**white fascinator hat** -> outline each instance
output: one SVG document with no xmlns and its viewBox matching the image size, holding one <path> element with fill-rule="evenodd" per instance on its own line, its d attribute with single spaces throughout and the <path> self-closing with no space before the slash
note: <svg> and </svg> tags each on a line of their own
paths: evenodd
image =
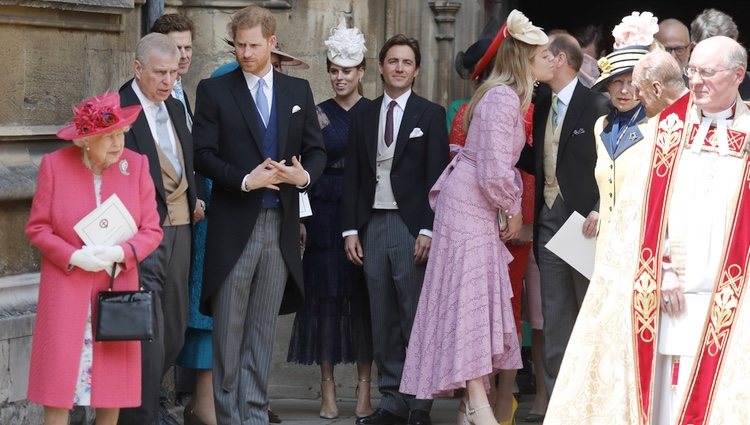
<svg viewBox="0 0 750 425">
<path fill-rule="evenodd" d="M 345 68 L 354 67 L 360 65 L 364 59 L 364 54 L 367 50 L 365 46 L 365 40 L 364 36 L 360 30 L 356 28 L 347 28 L 345 18 L 342 17 L 338 26 L 331 29 L 331 34 L 328 39 L 324 41 L 327 51 L 327 58 L 332 63 Z"/>
<path fill-rule="evenodd" d="M 541 28 L 534 25 L 531 22 L 524 14 L 516 9 L 513 9 L 509 14 L 505 22 L 501 27 L 487 49 L 484 54 L 476 65 L 472 74 L 472 80 L 478 79 L 482 72 L 489 64 L 496 55 L 503 40 L 509 36 L 524 43 L 532 45 L 543 45 L 548 43 L 548 37 Z"/>
</svg>

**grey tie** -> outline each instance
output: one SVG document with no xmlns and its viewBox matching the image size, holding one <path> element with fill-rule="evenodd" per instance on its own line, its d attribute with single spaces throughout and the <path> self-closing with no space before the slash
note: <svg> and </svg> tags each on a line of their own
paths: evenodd
<svg viewBox="0 0 750 425">
<path fill-rule="evenodd" d="M 263 89 L 266 84 L 262 78 L 258 81 L 257 85 L 255 101 L 259 112 L 263 120 L 264 127 L 267 127 L 270 116 L 269 108 L 267 99 Z"/>
<path fill-rule="evenodd" d="M 157 111 L 155 116 L 156 128 L 156 132 L 158 140 L 157 142 L 162 151 L 167 157 L 172 164 L 180 178 L 182 177 L 182 168 L 179 160 L 173 149 L 169 134 L 168 126 L 169 124 L 168 114 L 164 102 L 160 102 L 156 104 Z"/>
</svg>

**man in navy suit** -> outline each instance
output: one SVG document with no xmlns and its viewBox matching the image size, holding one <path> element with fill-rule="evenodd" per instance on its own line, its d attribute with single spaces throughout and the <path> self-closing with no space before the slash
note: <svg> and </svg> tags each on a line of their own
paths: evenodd
<svg viewBox="0 0 750 425">
<path fill-rule="evenodd" d="M 303 190 L 321 174 L 326 164 L 326 156 L 311 89 L 307 81 L 275 72 L 271 64 L 271 52 L 276 43 L 276 20 L 268 10 L 258 6 L 248 6 L 233 15 L 229 24 L 240 68 L 218 77 L 204 80 L 198 85 L 193 133 L 196 143 L 196 168 L 199 173 L 213 180 L 211 222 L 207 233 L 203 291 L 201 297 L 201 312 L 213 315 L 213 378 L 217 423 L 227 425 L 244 424 L 267 425 L 267 389 L 278 313 L 298 311 L 303 301 L 302 268 L 299 247 L 299 191 Z"/>
<path fill-rule="evenodd" d="M 384 95 L 353 114 L 346 156 L 342 205 L 342 226 L 346 255 L 351 262 L 364 268 L 371 306 L 374 355 L 379 374 L 380 405 L 372 415 L 358 419 L 356 424 L 383 425 L 406 423 L 413 425 L 429 425 L 431 401 L 414 399 L 399 392 L 406 351 L 419 298 L 430 248 L 434 215 L 428 201 L 428 193 L 448 162 L 448 143 L 444 108 L 412 93 L 412 84 L 418 74 L 421 59 L 418 41 L 400 34 L 387 40 L 379 54 L 379 68 L 384 85 Z"/>
<path fill-rule="evenodd" d="M 148 156 L 151 176 L 156 190 L 157 207 L 164 232 L 164 239 L 157 249 L 142 262 L 141 285 L 155 292 L 158 336 L 153 342 L 142 342 L 142 405 L 138 408 L 121 409 L 119 424 L 148 425 L 158 424 L 160 386 L 163 375 L 174 363 L 183 344 L 188 312 L 188 278 L 191 254 L 192 224 L 198 213 L 203 214 L 202 208 L 197 206 L 193 166 L 193 140 L 188 128 L 183 105 L 170 96 L 179 66 L 179 52 L 173 41 L 163 34 L 152 33 L 142 37 L 137 46 L 134 67 L 135 78 L 121 86 L 120 93 L 122 106 L 140 105 L 144 108 L 125 137 L 125 147 Z"/>
</svg>

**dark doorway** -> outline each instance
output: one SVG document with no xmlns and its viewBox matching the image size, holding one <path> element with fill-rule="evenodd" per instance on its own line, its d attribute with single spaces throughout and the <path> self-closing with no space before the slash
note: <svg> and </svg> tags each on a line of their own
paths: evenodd
<svg viewBox="0 0 750 425">
<path fill-rule="evenodd" d="M 650 11 L 660 20 L 671 18 L 679 19 L 689 27 L 692 20 L 706 8 L 714 8 L 722 11 L 732 16 L 739 29 L 740 41 L 745 47 L 750 46 L 750 25 L 745 17 L 750 16 L 750 2 L 743 0 L 718 0 L 702 2 L 671 0 L 635 0 L 621 1 L 603 0 L 598 2 L 582 1 L 548 0 L 517 0 L 511 2 L 527 15 L 533 22 L 547 30 L 558 28 L 572 30 L 577 27 L 592 23 L 601 25 L 604 29 L 605 34 L 609 36 L 613 27 L 625 16 L 634 11 Z M 612 43 L 608 42 L 610 49 Z"/>
</svg>

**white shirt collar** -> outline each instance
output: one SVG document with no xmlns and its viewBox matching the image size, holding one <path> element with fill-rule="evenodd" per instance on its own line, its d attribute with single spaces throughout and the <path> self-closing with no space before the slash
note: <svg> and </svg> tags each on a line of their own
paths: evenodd
<svg viewBox="0 0 750 425">
<path fill-rule="evenodd" d="M 734 113 L 734 109 L 736 104 L 734 104 L 729 108 L 719 112 L 713 113 L 702 111 L 701 112 L 704 117 L 707 117 L 715 119 L 728 119 L 732 117 Z"/>
<path fill-rule="evenodd" d="M 141 90 L 137 83 L 136 79 L 133 79 L 131 86 L 139 100 L 144 110 L 151 111 L 150 106 L 157 106 L 156 102 L 149 100 Z"/>
<path fill-rule="evenodd" d="M 248 86 L 251 90 L 255 89 L 258 82 L 262 77 L 266 86 L 273 92 L 273 70 L 272 66 L 264 76 L 260 77 L 254 74 L 246 72 L 243 69 L 242 72 L 246 80 Z"/>
<path fill-rule="evenodd" d="M 410 89 L 395 99 L 393 99 L 384 92 L 383 96 L 383 100 L 382 109 L 386 109 L 392 100 L 395 100 L 402 111 L 405 110 L 406 104 L 413 90 Z"/>
<path fill-rule="evenodd" d="M 729 154 L 728 133 L 727 128 L 732 124 L 732 118 L 736 104 L 733 104 L 730 108 L 714 113 L 704 111 L 700 111 L 703 115 L 700 121 L 700 124 L 694 136 L 691 152 L 699 154 L 703 148 L 704 142 L 710 129 L 711 123 L 716 123 L 715 135 L 718 146 L 718 152 L 720 156 L 725 156 Z"/>
<path fill-rule="evenodd" d="M 559 93 L 556 94 L 560 102 L 562 102 L 565 106 L 569 105 L 572 98 L 573 93 L 578 82 L 578 78 L 574 77 L 568 84 L 561 89 Z"/>
</svg>

